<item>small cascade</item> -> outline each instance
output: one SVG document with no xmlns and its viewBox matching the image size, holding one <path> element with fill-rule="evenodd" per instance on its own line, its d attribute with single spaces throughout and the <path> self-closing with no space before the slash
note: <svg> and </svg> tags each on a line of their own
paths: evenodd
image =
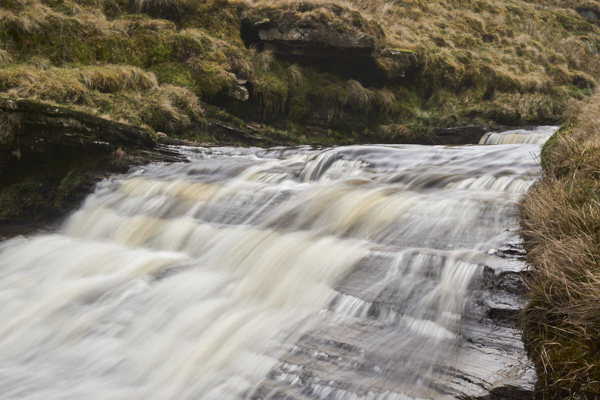
<svg viewBox="0 0 600 400">
<path fill-rule="evenodd" d="M 520 129 L 501 132 L 491 132 L 484 135 L 478 144 L 487 145 L 512 144 L 536 144 L 541 145 L 545 143 L 549 138 L 555 132 L 557 128 L 553 126 L 541 126 L 543 127 L 538 127 L 533 130 Z"/>
<path fill-rule="evenodd" d="M 333 151 L 326 151 L 319 154 L 314 160 L 310 160 L 303 169 L 300 175 L 300 179 L 305 182 L 313 181 L 318 180 L 329 167 L 337 160 L 339 156 L 337 152 Z"/>
<path fill-rule="evenodd" d="M 483 398 L 498 387 L 533 387 L 533 373 L 520 340 L 520 333 L 510 320 L 494 318 L 519 310 L 518 290 L 500 281 L 524 268 L 520 257 L 507 257 L 507 249 L 519 249 L 516 215 L 518 198 L 533 184 L 539 171 L 536 158 L 542 141 L 556 128 L 487 134 L 482 144 L 516 143 L 509 146 L 350 146 L 321 150 L 306 148 L 179 148 L 190 162 L 149 165 L 102 182 L 56 233 L 11 239 L 0 243 L 0 388 L 3 399 L 296 399 L 418 400 L 425 399 Z"/>
</svg>

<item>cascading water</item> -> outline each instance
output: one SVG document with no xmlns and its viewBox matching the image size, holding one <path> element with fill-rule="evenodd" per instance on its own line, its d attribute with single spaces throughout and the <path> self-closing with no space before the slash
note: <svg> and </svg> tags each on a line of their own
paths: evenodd
<svg viewBox="0 0 600 400">
<path fill-rule="evenodd" d="M 463 398 L 483 395 L 500 386 L 531 385 L 532 375 L 516 330 L 488 318 L 491 310 L 510 310 L 515 300 L 483 293 L 489 277 L 522 269 L 522 261 L 501 256 L 517 245 L 516 202 L 536 178 L 539 144 L 448 147 L 410 146 L 354 146 L 323 150 L 305 148 L 251 149 L 180 149 L 191 162 L 149 166 L 103 182 L 57 233 L 9 240 L 0 246 L 0 399 L 370 399 Z M 533 143 L 523 132 L 512 133 L 510 141 Z M 502 143 L 504 138 L 488 135 L 485 143 Z M 546 128 L 542 133 L 547 137 L 555 128 Z"/>
</svg>

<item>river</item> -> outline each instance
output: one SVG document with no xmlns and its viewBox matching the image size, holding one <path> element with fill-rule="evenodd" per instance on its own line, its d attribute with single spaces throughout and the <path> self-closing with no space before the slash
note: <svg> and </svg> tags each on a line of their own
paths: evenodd
<svg viewBox="0 0 600 400">
<path fill-rule="evenodd" d="M 480 145 L 464 146 L 371 145 L 330 148 L 177 148 L 190 162 L 148 165 L 104 181 L 56 232 L 15 238 L 0 243 L 0 399 L 353 399 L 386 400 L 474 398 L 504 387 L 531 387 L 534 377 L 513 322 L 493 315 L 512 315 L 522 301 L 508 288 L 523 267 L 518 238 L 517 201 L 538 176 L 540 146 L 556 128 L 543 126 L 536 130 L 489 134 Z"/>
</svg>

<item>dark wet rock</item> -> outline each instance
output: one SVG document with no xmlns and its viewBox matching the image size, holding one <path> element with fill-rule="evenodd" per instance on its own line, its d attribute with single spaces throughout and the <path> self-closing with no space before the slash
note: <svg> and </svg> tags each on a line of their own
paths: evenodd
<svg viewBox="0 0 600 400">
<path fill-rule="evenodd" d="M 310 117 L 306 121 L 306 129 L 314 135 L 316 136 L 327 137 L 330 127 L 326 116 L 321 115 L 317 112 L 313 112 Z"/>
<path fill-rule="evenodd" d="M 410 394 L 415 384 L 422 388 L 416 396 L 420 398 L 449 398 L 469 400 L 490 400 L 505 399 L 534 400 L 535 372 L 524 348 L 516 317 L 522 307 L 524 288 L 521 271 L 510 263 L 520 260 L 504 259 L 493 267 L 481 267 L 481 273 L 471 284 L 474 300 L 462 317 L 460 324 L 460 339 L 453 345 L 457 347 L 443 356 L 437 353 L 435 341 L 430 346 L 407 346 L 406 341 L 412 340 L 409 312 L 405 307 L 428 293 L 428 287 L 415 287 L 412 293 L 398 292 L 399 281 L 386 279 L 385 255 L 381 254 L 381 262 L 375 260 L 358 266 L 335 288 L 340 294 L 330 305 L 331 310 L 338 307 L 342 298 L 353 299 L 362 309 L 353 308 L 353 314 L 361 317 L 344 321 L 342 325 L 336 324 L 315 329 L 301 338 L 292 351 L 284 355 L 265 381 L 250 398 L 296 399 L 355 398 L 404 398 L 399 393 Z M 422 370 L 430 357 L 437 357 L 436 366 L 425 374 Z M 425 275 L 434 278 L 436 266 L 431 264 L 432 271 L 421 271 Z M 385 337 L 385 346 L 372 346 L 381 339 Z M 385 288 L 380 284 L 386 280 Z"/>
<path fill-rule="evenodd" d="M 534 398 L 531 391 L 522 388 L 517 386 L 503 386 L 494 389 L 488 394 L 482 397 L 477 397 L 472 400 L 531 400 Z"/>
<path fill-rule="evenodd" d="M 78 204 L 89 192 L 96 182 L 111 173 L 125 172 L 130 166 L 161 159 L 165 160 L 172 159 L 172 155 L 157 149 L 157 144 L 148 132 L 140 128 L 112 121 L 67 108 L 28 100 L 0 100 L 0 184 L 0 220 L 3 224 L 11 222 L 22 224 L 52 223 Z"/>
<path fill-rule="evenodd" d="M 498 272 L 491 268 L 486 266 L 483 271 L 482 288 L 491 292 L 504 292 L 510 295 L 514 295 L 519 296 L 525 294 L 527 289 L 524 282 L 529 275 L 529 271 L 500 271 Z"/>
<path fill-rule="evenodd" d="M 448 145 L 478 144 L 482 136 L 489 130 L 484 127 L 477 125 L 468 125 L 464 126 L 445 128 L 438 128 L 434 130 L 434 140 L 435 144 Z"/>
<path fill-rule="evenodd" d="M 221 144 L 239 145 L 240 144 L 256 146 L 265 146 L 286 144 L 285 140 L 279 141 L 278 142 L 277 137 L 263 137 L 254 129 L 248 128 L 244 129 L 233 125 L 215 120 L 209 122 L 208 127 L 208 133 L 213 137 Z"/>
<path fill-rule="evenodd" d="M 520 245 L 514 245 L 510 244 L 503 247 L 496 249 L 494 254 L 499 257 L 507 259 L 513 259 L 524 260 L 526 252 Z"/>
<path fill-rule="evenodd" d="M 3 137 L 0 142 L 3 148 L 7 148 L 14 142 L 17 134 L 21 149 L 26 148 L 30 151 L 43 151 L 46 146 L 53 143 L 58 143 L 63 146 L 106 148 L 112 149 L 122 146 L 140 149 L 144 148 L 149 149 L 153 148 L 156 143 L 150 134 L 143 129 L 133 126 L 111 121 L 92 115 L 66 108 L 28 100 L 0 100 L 0 112 L 3 120 L 16 121 L 11 123 L 10 134 Z"/>
</svg>

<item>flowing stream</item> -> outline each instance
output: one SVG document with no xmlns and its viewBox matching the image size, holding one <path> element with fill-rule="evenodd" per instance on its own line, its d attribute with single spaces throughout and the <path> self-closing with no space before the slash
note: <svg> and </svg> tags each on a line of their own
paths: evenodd
<svg viewBox="0 0 600 400">
<path fill-rule="evenodd" d="M 540 145 L 556 128 L 543 127 L 536 130 L 488 134 L 480 145 L 455 147 L 407 145 L 353 146 L 316 150 L 308 148 L 178 148 L 190 162 L 150 165 L 102 182 L 56 233 L 10 239 L 0 244 L 0 399 L 9 399 L 421 399 L 449 399 L 483 395 L 503 385 L 531 384 L 531 368 L 522 349 L 517 329 L 489 318 L 490 310 L 511 310 L 518 301 L 487 293 L 490 279 L 519 271 L 523 266 L 518 254 L 516 203 L 537 177 Z"/>
</svg>

